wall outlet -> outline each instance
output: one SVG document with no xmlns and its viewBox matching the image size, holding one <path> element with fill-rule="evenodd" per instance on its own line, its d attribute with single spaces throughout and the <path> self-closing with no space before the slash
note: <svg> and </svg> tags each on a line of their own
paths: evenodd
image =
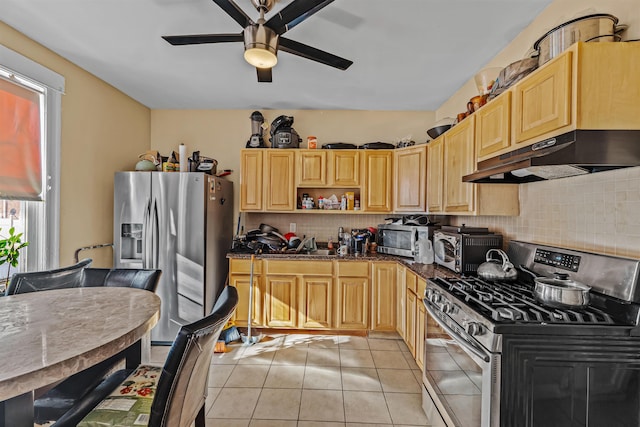
<svg viewBox="0 0 640 427">
<path fill-rule="evenodd" d="M 289 224 L 289 231 L 293 233 L 295 233 L 297 229 L 297 224 L 292 222 L 292 223 Z"/>
</svg>

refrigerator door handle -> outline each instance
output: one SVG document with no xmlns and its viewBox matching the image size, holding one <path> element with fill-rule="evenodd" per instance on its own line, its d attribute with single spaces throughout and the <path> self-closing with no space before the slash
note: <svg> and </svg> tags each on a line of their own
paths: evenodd
<svg viewBox="0 0 640 427">
<path fill-rule="evenodd" d="M 147 198 L 144 210 L 143 221 L 143 243 L 142 264 L 143 269 L 150 268 L 149 262 L 150 248 L 151 231 L 150 226 L 151 204 L 150 198 Z"/>
<path fill-rule="evenodd" d="M 151 264 L 151 268 L 157 269 L 159 264 L 159 234 L 160 236 L 159 227 L 159 220 L 158 211 L 157 200 L 154 200 L 153 212 L 152 221 L 152 231 L 153 235 L 152 248 L 153 250 L 151 256 L 152 257 Z"/>
</svg>

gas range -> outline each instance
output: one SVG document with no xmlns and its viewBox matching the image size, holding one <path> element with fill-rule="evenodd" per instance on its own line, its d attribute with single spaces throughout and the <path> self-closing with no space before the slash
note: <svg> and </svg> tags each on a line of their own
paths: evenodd
<svg viewBox="0 0 640 427">
<path fill-rule="evenodd" d="M 640 277 L 640 261 L 511 240 L 507 253 L 513 265 L 524 267 L 515 282 L 491 282 L 476 277 L 434 278 L 428 280 L 423 302 L 429 315 L 442 330 L 431 337 L 427 321 L 426 330 L 423 405 L 428 417 L 436 409 L 447 425 L 465 425 L 481 427 L 559 425 L 597 426 L 617 416 L 632 423 L 610 425 L 640 425 L 640 387 L 633 386 L 640 383 L 640 293 L 638 288 Z M 534 279 L 526 270 L 548 278 L 556 272 L 567 272 L 572 279 L 591 286 L 589 306 L 581 308 L 551 308 L 535 299 Z M 618 395 L 629 396 L 623 403 L 616 399 Z M 438 338 L 442 331 L 447 339 Z"/>
</svg>

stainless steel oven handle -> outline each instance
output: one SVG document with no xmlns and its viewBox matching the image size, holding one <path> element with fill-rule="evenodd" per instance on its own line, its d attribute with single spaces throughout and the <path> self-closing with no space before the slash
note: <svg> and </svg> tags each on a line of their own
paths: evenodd
<svg viewBox="0 0 640 427">
<path fill-rule="evenodd" d="M 450 326 L 443 322 L 436 313 L 435 309 L 433 308 L 428 300 L 423 299 L 423 303 L 425 306 L 427 311 L 438 324 L 438 325 L 444 329 L 446 333 L 456 340 L 456 342 L 476 356 L 488 363 L 490 360 L 490 356 L 476 345 L 468 340 L 465 333 L 461 333 L 452 329 Z"/>
</svg>

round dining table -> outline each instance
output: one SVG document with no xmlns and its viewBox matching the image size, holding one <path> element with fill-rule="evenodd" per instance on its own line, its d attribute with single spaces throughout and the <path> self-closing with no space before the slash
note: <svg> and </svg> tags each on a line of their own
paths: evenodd
<svg viewBox="0 0 640 427">
<path fill-rule="evenodd" d="M 34 391 L 55 383 L 121 352 L 128 356 L 127 365 L 140 362 L 143 342 L 149 342 L 149 333 L 158 320 L 160 311 L 160 299 L 155 293 L 139 289 L 116 287 L 85 287 L 67 289 L 51 290 L 0 297 L 0 426 L 33 427 L 33 407 Z"/>
</svg>

